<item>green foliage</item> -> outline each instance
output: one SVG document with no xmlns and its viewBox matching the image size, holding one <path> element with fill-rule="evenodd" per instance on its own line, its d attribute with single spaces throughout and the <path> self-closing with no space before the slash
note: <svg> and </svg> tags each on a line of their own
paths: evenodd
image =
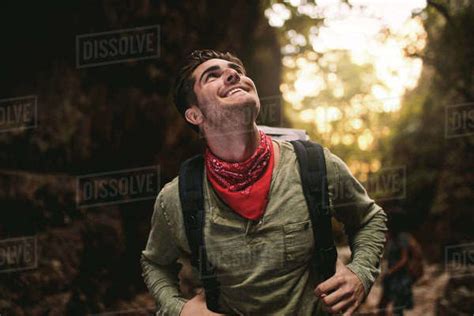
<svg viewBox="0 0 474 316">
<path fill-rule="evenodd" d="M 435 227 L 435 231 L 430 231 L 429 240 L 435 245 L 450 244 L 471 241 L 473 237 L 472 228 L 474 224 L 472 217 L 474 178 L 473 174 L 474 166 L 473 134 L 460 134 L 450 138 L 450 122 L 452 110 L 459 104 L 466 104 L 470 111 L 474 111 L 473 95 L 474 91 L 473 81 L 474 41 L 471 33 L 474 26 L 474 7 L 472 3 L 462 7 L 449 6 L 450 2 L 439 1 L 428 5 L 424 22 L 428 35 L 428 44 L 423 54 L 425 64 L 419 86 L 405 98 L 396 132 L 387 144 L 389 149 L 385 155 L 385 161 L 397 162 L 407 166 L 407 199 L 398 203 L 417 224 L 428 223 L 422 226 L 420 237 L 423 238 L 423 232 L 431 230 Z M 437 249 L 432 249 L 433 256 L 438 257 L 442 255 L 439 245 Z M 440 225 L 433 225 L 433 218 L 438 218 Z"/>
</svg>

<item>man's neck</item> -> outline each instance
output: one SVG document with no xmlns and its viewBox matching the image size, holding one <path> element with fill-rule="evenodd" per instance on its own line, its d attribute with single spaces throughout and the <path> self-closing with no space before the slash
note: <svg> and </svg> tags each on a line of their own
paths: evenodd
<svg viewBox="0 0 474 316">
<path fill-rule="evenodd" d="M 206 142 L 212 153 L 221 159 L 230 162 L 242 162 L 249 158 L 254 153 L 258 146 L 260 139 L 259 131 L 255 123 L 247 129 L 239 131 L 209 131 L 206 136 Z"/>
</svg>

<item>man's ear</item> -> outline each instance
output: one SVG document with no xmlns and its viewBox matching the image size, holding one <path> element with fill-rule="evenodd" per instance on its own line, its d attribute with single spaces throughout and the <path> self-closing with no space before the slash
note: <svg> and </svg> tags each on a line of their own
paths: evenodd
<svg viewBox="0 0 474 316">
<path fill-rule="evenodd" d="M 203 121 L 203 115 L 199 108 L 195 105 L 191 105 L 185 112 L 185 119 L 190 123 L 194 125 L 198 125 L 202 123 Z"/>
</svg>

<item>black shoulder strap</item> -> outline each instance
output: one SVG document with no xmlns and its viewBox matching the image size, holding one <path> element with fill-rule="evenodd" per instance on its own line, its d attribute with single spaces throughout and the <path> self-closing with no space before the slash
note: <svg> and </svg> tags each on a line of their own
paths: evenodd
<svg viewBox="0 0 474 316">
<path fill-rule="evenodd" d="M 215 275 L 214 268 L 207 260 L 207 255 L 204 240 L 204 231 L 203 231 L 205 220 L 203 185 L 204 159 L 201 155 L 197 155 L 185 161 L 181 166 L 179 174 L 179 192 L 184 223 L 186 234 L 191 252 L 191 264 L 197 269 L 205 291 L 207 305 L 208 309 L 217 313 L 222 312 L 219 308 L 218 304 L 219 292 L 219 284 Z"/>
<path fill-rule="evenodd" d="M 300 171 L 303 190 L 310 214 L 310 218 L 312 222 L 315 245 L 315 260 L 313 260 L 316 269 L 324 280 L 334 275 L 337 256 L 337 251 L 335 247 L 332 232 L 331 214 L 329 208 L 326 166 L 323 147 L 316 143 L 309 141 L 296 140 L 291 142 L 294 147 L 300 167 Z"/>
</svg>

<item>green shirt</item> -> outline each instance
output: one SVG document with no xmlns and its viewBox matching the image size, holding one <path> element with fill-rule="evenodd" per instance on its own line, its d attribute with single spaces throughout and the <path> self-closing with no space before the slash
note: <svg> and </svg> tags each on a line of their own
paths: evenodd
<svg viewBox="0 0 474 316">
<path fill-rule="evenodd" d="M 208 259 L 216 268 L 217 278 L 220 284 L 220 305 L 229 314 L 252 315 L 311 315 L 319 301 L 313 294 L 317 278 L 310 264 L 314 247 L 311 221 L 302 188 L 297 157 L 290 142 L 273 140 L 280 146 L 280 158 L 273 172 L 268 203 L 263 217 L 257 222 L 243 218 L 229 208 L 217 195 L 204 176 L 204 200 L 205 214 L 204 237 Z M 384 212 L 367 194 L 364 188 L 352 175 L 344 162 L 325 148 L 325 154 L 331 212 L 336 219 L 343 223 L 352 252 L 352 261 L 346 266 L 359 277 L 367 294 L 380 271 L 379 266 L 385 241 L 386 217 Z M 160 315 L 178 315 L 187 300 L 179 293 L 176 260 L 182 256 L 190 256 L 190 250 L 185 233 L 178 190 L 178 177 L 162 188 L 157 198 L 152 218 L 150 235 L 145 249 L 142 254 L 143 277 L 151 293 L 157 301 Z M 196 279 L 199 272 L 194 270 Z"/>
</svg>

